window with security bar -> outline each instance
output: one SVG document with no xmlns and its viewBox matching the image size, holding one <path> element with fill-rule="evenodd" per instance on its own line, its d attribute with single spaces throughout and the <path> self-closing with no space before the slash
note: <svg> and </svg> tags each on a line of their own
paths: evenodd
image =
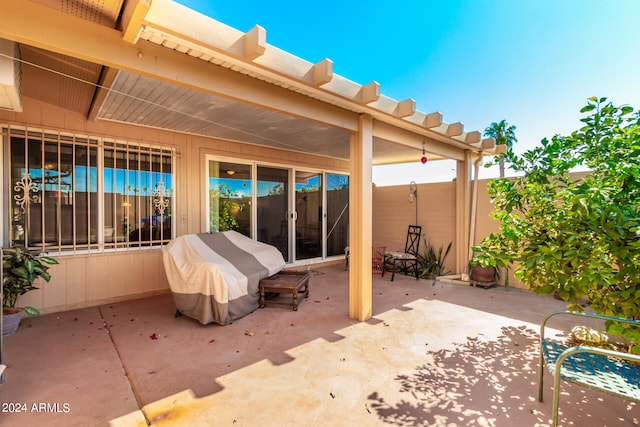
<svg viewBox="0 0 640 427">
<path fill-rule="evenodd" d="M 9 233 L 12 244 L 49 252 L 115 249 L 159 245 L 171 241 L 171 210 L 173 198 L 173 167 L 174 151 L 169 148 L 56 133 L 10 128 L 3 128 L 3 134 L 9 148 L 11 211 Z"/>
</svg>

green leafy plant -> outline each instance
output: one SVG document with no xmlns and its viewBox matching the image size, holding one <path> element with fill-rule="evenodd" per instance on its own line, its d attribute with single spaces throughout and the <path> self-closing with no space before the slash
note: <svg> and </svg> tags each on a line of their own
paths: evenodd
<svg viewBox="0 0 640 427">
<path fill-rule="evenodd" d="M 449 271 L 445 269 L 444 264 L 446 258 L 450 251 L 452 244 L 450 241 L 445 250 L 441 245 L 437 250 L 425 239 L 424 249 L 422 254 L 418 254 L 418 259 L 419 267 L 421 270 L 421 277 L 426 278 L 433 279 L 438 276 L 448 275 Z"/>
<path fill-rule="evenodd" d="M 16 304 L 18 297 L 32 290 L 39 289 L 33 285 L 39 277 L 48 282 L 51 277 L 48 271 L 49 265 L 58 264 L 56 259 L 46 256 L 38 256 L 29 251 L 25 247 L 17 246 L 3 249 L 2 263 L 3 267 L 3 308 L 14 308 Z M 35 308 L 31 307 L 25 307 L 26 314 L 35 315 L 39 314 Z"/>
<path fill-rule="evenodd" d="M 476 254 L 470 259 L 469 264 L 470 267 L 475 266 L 481 266 L 485 268 L 496 267 L 498 263 L 495 259 L 483 253 L 478 253 L 480 254 Z M 480 250 L 482 247 L 474 246 L 471 250 Z"/>
<path fill-rule="evenodd" d="M 599 313 L 617 317 L 632 318 L 640 315 L 640 114 L 628 106 L 615 106 L 606 99 L 592 97 L 580 112 L 588 114 L 581 120 L 584 125 L 569 136 L 554 136 L 551 140 L 543 139 L 541 145 L 520 155 L 511 154 L 505 158 L 519 175 L 511 179 L 503 178 L 490 181 L 488 188 L 494 207 L 492 217 L 500 222 L 500 232 L 492 233 L 473 249 L 480 252 L 479 258 L 495 260 L 497 267 L 514 266 L 514 276 L 537 293 L 554 293 L 567 302 L 570 310 L 583 310 L 581 303 L 586 299 L 592 309 Z M 633 342 L 640 343 L 640 332 L 633 325 L 607 324 L 607 331 L 621 335 Z M 587 170 L 582 178 L 570 173 L 577 167 Z"/>
<path fill-rule="evenodd" d="M 488 269 L 494 269 L 494 277 L 497 282 L 501 280 L 503 273 L 502 269 L 500 267 L 504 267 L 503 263 L 484 252 L 481 251 L 482 248 L 478 246 L 473 246 L 472 249 L 474 254 L 470 260 L 468 269 L 470 274 L 475 266 L 479 266 Z M 507 288 L 509 285 L 509 275 L 506 273 L 504 283 Z M 510 265 L 506 265 L 506 269 L 507 271 Z M 476 251 L 480 251 L 477 254 Z"/>
</svg>

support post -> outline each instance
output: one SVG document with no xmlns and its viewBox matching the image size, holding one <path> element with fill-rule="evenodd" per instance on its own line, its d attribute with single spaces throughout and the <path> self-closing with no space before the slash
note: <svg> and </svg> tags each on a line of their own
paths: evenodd
<svg viewBox="0 0 640 427">
<path fill-rule="evenodd" d="M 350 178 L 349 207 L 350 211 L 349 244 L 350 249 L 349 272 L 349 316 L 363 322 L 372 317 L 372 268 L 371 257 L 372 235 L 372 172 L 373 118 L 368 115 L 360 115 L 358 123 L 358 132 L 352 134 L 350 140 Z"/>
<path fill-rule="evenodd" d="M 469 252 L 470 248 L 469 235 L 469 229 L 471 214 L 471 180 L 470 175 L 472 160 L 472 154 L 471 150 L 465 150 L 464 155 L 464 159 L 457 161 L 456 190 L 456 273 L 462 273 L 467 266 L 469 261 Z"/>
</svg>

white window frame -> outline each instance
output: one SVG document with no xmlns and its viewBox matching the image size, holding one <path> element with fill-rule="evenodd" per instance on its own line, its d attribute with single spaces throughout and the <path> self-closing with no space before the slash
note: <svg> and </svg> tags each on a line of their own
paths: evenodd
<svg viewBox="0 0 640 427">
<path fill-rule="evenodd" d="M 0 229 L 0 239 L 3 245 L 10 243 L 13 236 L 11 229 L 11 215 L 5 216 L 6 209 L 10 209 L 14 205 L 10 198 L 13 191 L 11 179 L 12 161 L 10 150 L 12 136 L 28 139 L 39 139 L 34 135 L 41 135 L 40 142 L 57 140 L 61 143 L 77 146 L 82 145 L 96 148 L 96 176 L 97 184 L 95 193 L 88 192 L 98 198 L 97 203 L 97 240 L 93 243 L 89 234 L 87 238 L 88 243 L 77 243 L 77 237 L 74 233 L 73 244 L 62 244 L 59 240 L 55 245 L 47 244 L 43 234 L 41 242 L 28 246 L 32 249 L 60 255 L 83 253 L 104 252 L 138 249 L 156 249 L 168 243 L 175 234 L 176 215 L 175 211 L 177 183 L 176 161 L 177 153 L 175 147 L 149 143 L 141 143 L 113 138 L 92 136 L 70 132 L 38 129 L 38 128 L 4 124 L 0 126 L 3 148 L 0 152 L 0 162 L 6 172 L 0 176 L 0 185 L 5 189 L 4 196 L 0 201 L 0 220 L 3 225 Z M 105 242 L 105 205 L 104 201 L 105 193 L 104 177 L 105 171 L 105 148 L 110 150 L 123 151 L 121 146 L 125 147 L 124 152 L 128 154 L 128 147 L 134 147 L 139 154 L 148 154 L 150 160 L 155 155 L 161 155 L 160 162 L 168 158 L 171 166 L 170 178 L 171 186 L 170 202 L 167 207 L 171 213 L 170 235 L 164 236 L 161 240 L 150 237 L 148 241 L 144 240 L 123 243 L 115 245 Z M 92 140 L 92 144 L 81 144 L 76 139 Z M 86 215 L 82 218 L 89 221 L 91 211 L 88 205 Z M 149 189 L 149 204 L 153 203 L 153 190 Z M 55 233 L 60 233 L 59 226 Z M 116 143 L 120 147 L 113 147 Z"/>
</svg>

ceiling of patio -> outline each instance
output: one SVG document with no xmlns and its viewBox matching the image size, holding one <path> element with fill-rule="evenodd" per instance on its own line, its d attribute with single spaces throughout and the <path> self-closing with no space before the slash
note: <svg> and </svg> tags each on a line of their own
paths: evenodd
<svg viewBox="0 0 640 427">
<path fill-rule="evenodd" d="M 83 114 L 91 119 L 111 121 L 163 129 L 184 133 L 224 139 L 343 159 L 349 159 L 349 132 L 305 119 L 187 88 L 124 71 L 111 70 L 101 65 L 21 44 L 23 64 L 23 92 L 24 96 L 62 107 Z M 35 0 L 33 1 L 99 24 L 114 28 L 117 24 L 124 0 Z M 422 155 L 418 149 L 374 137 L 373 164 L 380 164 L 416 162 Z M 431 159 L 438 158 L 430 154 Z"/>
<path fill-rule="evenodd" d="M 95 119 L 112 121 L 248 143 L 343 159 L 349 159 L 349 132 L 322 124 L 220 97 L 123 71 L 118 71 L 101 105 L 93 105 L 96 93 L 101 86 L 100 81 L 104 66 L 23 45 L 21 51 L 23 62 L 23 96 L 59 106 L 88 116 L 92 108 L 96 110 Z M 422 154 L 414 149 L 374 137 L 374 164 L 397 163 L 418 160 Z"/>
</svg>

